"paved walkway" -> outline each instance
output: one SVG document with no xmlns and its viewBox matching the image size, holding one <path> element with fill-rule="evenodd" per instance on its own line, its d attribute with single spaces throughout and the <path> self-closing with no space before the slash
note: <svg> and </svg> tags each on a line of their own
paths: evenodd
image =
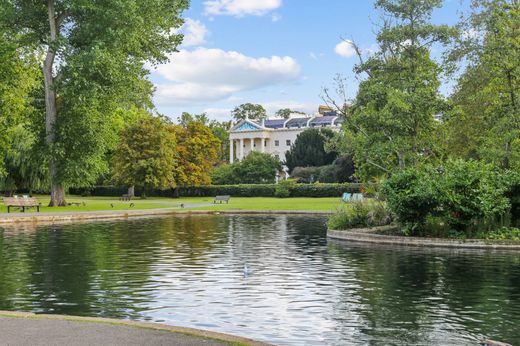
<svg viewBox="0 0 520 346">
<path fill-rule="evenodd" d="M 4 312 L 8 316 L 0 315 L 0 345 L 68 346 L 107 345 L 122 346 L 147 345 L 218 346 L 237 344 L 244 345 L 267 345 L 255 341 L 223 334 L 186 328 L 172 327 L 156 324 L 106 319 L 74 317 L 51 315 L 38 315 L 10 312 Z"/>
</svg>

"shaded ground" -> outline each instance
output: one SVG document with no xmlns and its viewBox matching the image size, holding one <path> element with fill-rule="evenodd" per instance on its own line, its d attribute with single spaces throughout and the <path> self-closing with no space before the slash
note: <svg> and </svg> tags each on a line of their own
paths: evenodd
<svg viewBox="0 0 520 346">
<path fill-rule="evenodd" d="M 231 345 L 228 343 L 205 338 L 175 333 L 168 331 L 100 323 L 54 320 L 0 317 L 0 336 L 2 345 L 54 345 L 59 346 L 64 345 L 116 345 L 126 346 L 133 345 L 157 345 L 214 346 Z"/>
</svg>

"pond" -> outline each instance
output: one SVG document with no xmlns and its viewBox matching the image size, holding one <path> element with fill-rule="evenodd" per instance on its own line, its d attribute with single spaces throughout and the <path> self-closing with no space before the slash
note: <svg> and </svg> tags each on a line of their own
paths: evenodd
<svg viewBox="0 0 520 346">
<path fill-rule="evenodd" d="M 355 246 L 326 239 L 325 218 L 301 216 L 185 216 L 108 222 L 33 227 L 29 226 L 0 227 L 0 309 L 143 320 L 230 333 L 282 345 L 476 345 L 482 338 L 487 337 L 515 344 L 520 342 L 520 253 L 411 249 L 397 247 Z"/>
</svg>

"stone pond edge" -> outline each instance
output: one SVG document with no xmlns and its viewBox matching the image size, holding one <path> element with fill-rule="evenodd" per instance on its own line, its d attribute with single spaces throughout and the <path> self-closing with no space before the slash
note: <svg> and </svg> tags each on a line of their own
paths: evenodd
<svg viewBox="0 0 520 346">
<path fill-rule="evenodd" d="M 146 210 L 101 211 L 83 212 L 59 212 L 47 214 L 28 213 L 24 214 L 19 213 L 13 214 L 0 214 L 0 224 L 37 223 L 72 222 L 77 222 L 93 220 L 122 220 L 130 218 L 176 215 L 184 216 L 195 215 L 310 215 L 323 216 L 332 214 L 332 212 L 324 211 L 288 210 L 227 210 L 223 211 L 207 210 L 151 209 Z"/>
<path fill-rule="evenodd" d="M 89 323 L 99 323 L 117 326 L 121 326 L 154 330 L 188 335 L 206 339 L 211 339 L 237 345 L 262 346 L 273 346 L 270 344 L 239 336 L 199 329 L 184 327 L 173 326 L 156 323 L 127 320 L 123 320 L 108 318 L 61 315 L 41 314 L 37 314 L 29 312 L 9 311 L 0 310 L 0 316 L 3 317 L 48 320 L 54 320 Z"/>
<path fill-rule="evenodd" d="M 447 248 L 467 249 L 502 250 L 520 250 L 520 244 L 505 244 L 499 241 L 472 239 L 451 239 L 412 237 L 387 235 L 377 234 L 376 232 L 392 230 L 397 230 L 396 226 L 382 226 L 384 227 L 362 228 L 346 230 L 327 230 L 327 237 L 333 239 L 358 243 L 367 243 L 383 245 L 393 245 L 432 248 L 430 247 Z"/>
</svg>

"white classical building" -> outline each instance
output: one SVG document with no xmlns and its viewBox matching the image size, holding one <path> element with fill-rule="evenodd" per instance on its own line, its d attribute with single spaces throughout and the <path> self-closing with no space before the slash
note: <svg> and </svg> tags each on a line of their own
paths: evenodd
<svg viewBox="0 0 520 346">
<path fill-rule="evenodd" d="M 257 151 L 271 154 L 278 158 L 281 162 L 285 162 L 285 154 L 290 148 L 300 133 L 309 128 L 330 128 L 334 130 L 339 130 L 343 121 L 344 120 L 335 113 L 330 111 L 323 111 L 313 116 L 308 116 L 299 114 L 293 115 L 288 119 L 268 119 L 260 121 L 254 121 L 247 119 L 238 122 L 230 131 L 229 137 L 230 141 L 230 163 L 245 158 L 251 151 Z"/>
</svg>

